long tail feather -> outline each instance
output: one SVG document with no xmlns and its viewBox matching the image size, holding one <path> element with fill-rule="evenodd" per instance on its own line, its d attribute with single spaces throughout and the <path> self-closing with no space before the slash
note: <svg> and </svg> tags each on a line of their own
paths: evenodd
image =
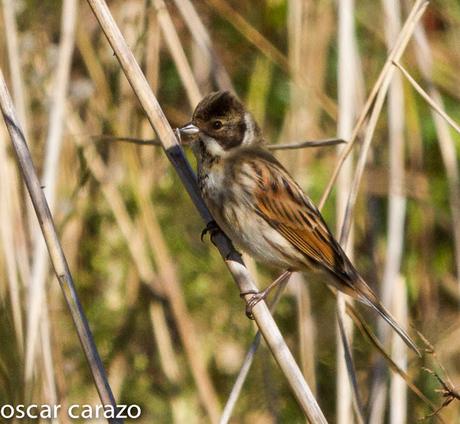
<svg viewBox="0 0 460 424">
<path fill-rule="evenodd" d="M 378 312 L 381 317 L 387 322 L 406 344 L 410 348 L 421 358 L 421 353 L 414 341 L 410 337 L 404 329 L 400 326 L 389 312 L 380 302 L 377 297 L 374 293 L 360 276 L 359 279 L 355 285 L 359 294 L 358 297 L 360 301 L 366 304 L 371 307 Z"/>
</svg>

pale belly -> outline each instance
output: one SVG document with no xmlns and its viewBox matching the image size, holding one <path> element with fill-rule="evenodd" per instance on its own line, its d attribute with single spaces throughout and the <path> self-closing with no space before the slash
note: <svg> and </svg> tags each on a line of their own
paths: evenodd
<svg viewBox="0 0 460 424">
<path fill-rule="evenodd" d="M 250 181 L 239 181 L 239 185 L 234 182 L 231 187 L 225 184 L 223 171 L 218 168 L 207 173 L 207 177 L 201 182 L 201 189 L 203 198 L 214 218 L 219 226 L 238 248 L 247 253 L 255 259 L 277 268 L 288 269 L 304 269 L 308 266 L 305 257 L 288 241 L 262 218 L 257 213 L 253 203 L 254 199 L 247 195 L 251 192 Z"/>
</svg>

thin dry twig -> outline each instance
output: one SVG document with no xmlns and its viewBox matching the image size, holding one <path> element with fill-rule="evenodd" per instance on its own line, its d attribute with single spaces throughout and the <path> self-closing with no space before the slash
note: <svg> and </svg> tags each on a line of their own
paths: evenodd
<svg viewBox="0 0 460 424">
<path fill-rule="evenodd" d="M 433 59 L 424 28 L 420 24 L 416 30 L 414 39 L 417 47 L 415 51 L 416 58 L 422 75 L 429 84 L 428 93 L 436 107 L 431 104 L 432 108 L 432 115 L 438 137 L 438 141 L 443 162 L 445 167 L 449 190 L 449 199 L 452 218 L 453 234 L 458 287 L 460 288 L 460 172 L 457 160 L 455 143 L 448 128 L 449 122 L 440 111 L 444 110 L 443 100 L 439 91 L 433 84 Z M 455 127 L 459 127 L 457 123 Z"/>
<path fill-rule="evenodd" d="M 432 98 L 416 81 L 405 68 L 402 64 L 395 60 L 391 62 L 402 72 L 402 73 L 411 84 L 414 88 L 431 107 L 434 111 L 440 115 L 456 132 L 460 134 L 460 125 L 455 122 L 443 109 L 442 107 L 435 102 Z"/>
<path fill-rule="evenodd" d="M 90 5 L 111 45 L 150 122 L 155 129 L 168 157 L 176 170 L 199 212 L 206 222 L 210 222 L 212 218 L 199 194 L 195 176 L 183 153 L 178 141 L 139 67 L 121 34 L 105 2 L 101 0 L 87 0 Z M 256 321 L 267 343 L 289 382 L 293 391 L 303 410 L 310 420 L 315 423 L 326 423 L 325 418 L 284 341 L 265 303 L 260 301 L 254 308 L 253 313 Z M 230 241 L 221 233 L 212 238 L 239 287 L 241 292 L 247 292 L 257 289 L 243 263 L 240 256 L 234 249 Z"/>
<path fill-rule="evenodd" d="M 427 415 L 420 420 L 423 420 L 431 417 L 435 417 L 442 420 L 443 419 L 439 416 L 439 412 L 450 404 L 455 399 L 460 401 L 460 392 L 456 390 L 450 378 L 449 377 L 445 368 L 439 360 L 435 348 L 423 334 L 418 331 L 417 332 L 426 347 L 425 352 L 431 355 L 436 366 L 441 370 L 445 377 L 443 378 L 436 372 L 426 367 L 422 367 L 423 370 L 434 376 L 441 386 L 441 389 L 435 390 L 443 395 L 444 399 L 442 404 L 430 414 Z"/>
<path fill-rule="evenodd" d="M 1 69 L 0 70 L 0 105 L 22 173 L 36 212 L 55 272 L 60 284 L 74 323 L 102 403 L 116 408 L 116 403 L 109 385 L 104 368 L 96 347 L 87 321 L 80 303 L 70 271 L 59 240 L 56 231 L 49 207 L 42 191 L 40 182 L 38 178 L 24 137 L 16 116 L 12 102 Z M 113 423 L 122 423 L 121 419 L 109 419 Z"/>
<path fill-rule="evenodd" d="M 268 144 L 266 147 L 270 150 L 282 150 L 297 149 L 315 147 L 325 147 L 348 143 L 344 139 L 338 138 L 329 138 L 331 139 L 312 140 L 308 140 L 297 143 L 279 144 Z M 114 136 L 101 134 L 103 135 L 91 136 L 92 139 L 98 141 L 98 140 L 107 142 L 116 141 L 126 142 L 141 145 L 161 146 L 161 142 L 157 139 L 142 139 L 134 137 Z"/>
<path fill-rule="evenodd" d="M 231 391 L 219 421 L 219 424 L 227 424 L 230 419 L 247 377 L 259 345 L 260 345 L 261 335 L 260 331 L 257 331 L 244 359 L 237 377 Z M 282 279 L 282 283 L 278 285 L 273 300 L 269 306 L 271 314 L 275 311 L 284 290 L 289 280 L 291 273 L 292 272 L 286 271 L 277 279 Z"/>
</svg>

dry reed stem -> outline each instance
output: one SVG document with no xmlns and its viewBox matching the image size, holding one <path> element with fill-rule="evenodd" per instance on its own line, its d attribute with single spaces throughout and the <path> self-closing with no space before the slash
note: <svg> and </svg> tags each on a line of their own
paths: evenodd
<svg viewBox="0 0 460 424">
<path fill-rule="evenodd" d="M 153 0 L 153 4 L 157 11 L 157 17 L 166 43 L 170 53 L 174 61 L 181 80 L 185 89 L 190 103 L 193 109 L 202 98 L 198 85 L 195 79 L 191 68 L 189 64 L 182 45 L 171 18 L 164 2 L 164 0 Z"/>
<path fill-rule="evenodd" d="M 219 421 L 219 424 L 227 424 L 230 420 L 237 401 L 240 395 L 254 359 L 261 340 L 261 335 L 260 331 L 257 331 L 246 354 L 235 381 Z M 285 278 L 285 280 L 277 286 L 273 300 L 269 307 L 272 314 L 275 311 L 284 290 L 289 280 L 291 274 L 289 271 L 285 271 L 279 278 L 281 279 Z"/>
<path fill-rule="evenodd" d="M 97 389 L 102 403 L 106 405 L 116 405 L 100 358 L 93 340 L 90 329 L 79 300 L 69 268 L 56 232 L 52 217 L 38 178 L 25 140 L 18 122 L 6 84 L 1 69 L 0 72 L 0 105 L 23 176 L 25 182 L 34 206 L 48 249 L 55 272 L 60 284 L 86 357 Z M 121 423 L 121 420 L 113 419 L 112 423 Z"/>
<path fill-rule="evenodd" d="M 222 64 L 213 47 L 211 39 L 207 30 L 203 24 L 193 4 L 190 0 L 174 0 L 175 4 L 182 16 L 192 36 L 197 44 L 204 54 L 210 57 L 212 65 L 211 70 L 215 81 L 220 90 L 228 90 L 234 93 L 234 89 L 230 77 Z"/>
<path fill-rule="evenodd" d="M 405 113 L 402 81 L 399 75 L 395 75 L 390 85 L 388 96 L 389 158 L 389 181 L 386 259 L 381 287 L 381 299 L 384 305 L 388 305 L 389 311 L 393 312 L 392 306 L 399 275 L 402 260 L 405 231 L 406 199 L 404 194 L 405 190 L 404 150 L 405 144 L 404 136 L 405 122 Z M 370 410 L 371 420 L 376 423 L 382 423 L 384 419 L 387 395 L 387 367 L 383 360 L 376 364 L 377 370 L 372 387 L 372 402 Z M 388 52 L 394 44 L 401 27 L 401 13 L 399 4 L 391 0 L 382 0 L 385 19 L 385 29 L 386 43 Z M 387 325 L 379 319 L 378 332 L 384 346 L 388 344 L 390 333 Z M 404 399 L 406 387 L 399 384 L 395 386 L 401 390 L 400 397 Z M 399 403 L 389 403 L 391 410 Z M 392 396 L 399 397 L 395 392 L 394 387 Z M 408 321 L 406 316 L 401 324 Z"/>
<path fill-rule="evenodd" d="M 354 100 L 356 96 L 357 88 L 356 81 L 350 82 L 350 75 L 355 75 L 357 63 L 355 59 L 356 51 L 356 39 L 354 29 L 354 0 L 341 0 L 338 5 L 338 95 L 338 111 L 337 136 L 347 139 L 351 136 L 353 122 L 356 114 L 356 105 Z M 342 341 L 347 345 L 353 341 L 353 329 L 350 318 L 345 315 L 345 296 L 337 291 L 337 369 L 336 380 L 337 424 L 347 424 L 353 420 L 353 405 L 358 411 L 356 417 L 362 422 L 362 408 L 356 408 L 359 403 L 359 393 L 356 386 L 350 385 L 357 378 L 352 373 L 354 367 L 345 360 L 346 347 Z M 342 225 L 346 207 L 346 200 L 349 194 L 352 177 L 352 156 L 350 155 L 345 162 L 338 176 L 337 185 L 337 199 L 336 206 L 337 228 L 339 232 Z M 346 253 L 352 258 L 353 248 L 353 234 L 351 234 L 345 246 Z M 338 155 L 344 150 L 345 146 L 338 146 Z"/>
<path fill-rule="evenodd" d="M 88 0 L 122 67 L 152 125 L 155 129 L 168 157 L 176 170 L 199 212 L 206 222 L 210 222 L 212 218 L 200 196 L 193 171 L 183 155 L 182 151 L 175 136 L 147 82 L 115 23 L 105 2 L 101 0 Z M 284 373 L 302 409 L 313 423 L 319 422 L 323 424 L 326 420 L 285 343 L 265 303 L 261 302 L 255 306 L 253 311 L 256 322 L 273 354 Z M 218 234 L 213 239 L 234 278 L 242 293 L 257 289 L 243 264 L 239 255 L 234 249 L 229 240 L 222 234 Z"/>
<path fill-rule="evenodd" d="M 338 176 L 338 174 L 347 156 L 349 155 L 355 144 L 363 126 L 370 112 L 374 107 L 377 96 L 382 90 L 383 85 L 387 86 L 393 74 L 393 70 L 392 61 L 398 61 L 402 55 L 417 24 L 428 5 L 428 1 L 424 0 L 417 0 L 408 16 L 395 44 L 387 58 L 387 59 L 371 92 L 368 97 L 366 102 L 355 125 L 353 131 L 346 148 L 339 159 L 337 164 L 318 205 L 320 210 L 329 196 Z"/>
<path fill-rule="evenodd" d="M 19 46 L 18 34 L 16 20 L 16 6 L 14 1 L 10 0 L 2 0 L 3 6 L 3 16 L 5 28 L 5 37 L 7 48 L 10 71 L 10 75 L 12 86 L 12 90 L 15 107 L 17 111 L 19 120 L 23 126 L 25 138 L 29 139 L 27 102 L 24 90 L 23 78 L 22 71 L 20 54 L 21 50 Z"/>
<path fill-rule="evenodd" d="M 460 127 L 443 109 L 443 105 L 433 100 L 433 94 L 429 94 L 421 87 L 404 67 L 397 61 L 391 62 L 398 68 L 411 84 L 414 88 L 430 106 L 432 109 L 434 111 L 442 117 L 456 132 L 460 134 Z"/>
<path fill-rule="evenodd" d="M 13 229 L 15 228 L 14 221 L 12 198 L 12 192 L 8 184 L 13 171 L 11 168 L 7 154 L 6 135 L 2 128 L 0 131 L 0 139 L 2 139 L 0 150 L 0 187 L 0 234 L 5 260 L 5 264 L 8 288 L 13 319 L 13 323 L 18 351 L 19 356 L 23 358 L 24 352 L 24 335 L 21 294 L 20 293 L 21 289 L 18 277 L 18 272 L 15 254 L 14 253 L 14 234 Z"/>
<path fill-rule="evenodd" d="M 77 0 L 64 0 L 61 19 L 61 36 L 58 57 L 58 63 L 52 97 L 52 105 L 50 110 L 42 181 L 50 211 L 54 211 L 56 187 L 59 179 L 57 178 L 64 123 L 65 102 L 70 74 L 71 63 L 74 46 L 74 40 L 77 11 Z M 31 382 L 34 370 L 36 347 L 38 340 L 40 318 L 45 297 L 45 282 L 48 275 L 48 266 L 46 246 L 39 235 L 39 231 L 36 226 L 36 232 L 34 236 L 33 259 L 31 279 L 28 301 L 28 312 L 25 369 L 25 379 L 27 383 Z M 44 352 L 50 352 L 50 348 L 46 348 Z"/>
<path fill-rule="evenodd" d="M 317 383 L 318 379 L 316 375 L 316 336 L 315 323 L 312 311 L 311 302 L 310 287 L 303 274 L 299 273 L 295 273 L 291 279 L 295 285 L 293 290 L 296 290 L 298 327 L 301 334 L 299 338 L 300 366 L 305 377 L 312 388 L 313 393 L 317 396 Z"/>
<path fill-rule="evenodd" d="M 445 167 L 448 180 L 450 209 L 451 209 L 455 250 L 455 257 L 457 276 L 457 281 L 460 289 L 460 174 L 456 158 L 456 150 L 454 141 L 449 131 L 447 124 L 460 134 L 460 127 L 444 110 L 443 101 L 438 89 L 432 83 L 432 69 L 431 56 L 428 43 L 424 34 L 423 30 L 420 26 L 415 34 L 415 40 L 418 46 L 424 53 L 423 56 L 417 49 L 416 54 L 420 69 L 425 79 L 430 83 L 429 94 L 425 92 L 404 67 L 399 62 L 393 62 L 412 85 L 417 92 L 427 101 L 432 110 L 432 114 L 438 136 L 442 159 Z"/>
<path fill-rule="evenodd" d="M 418 0 L 400 33 L 394 47 L 390 53 L 386 63 L 384 69 L 389 65 L 387 73 L 382 70 L 383 77 L 382 82 L 376 94 L 375 99 L 372 103 L 372 108 L 358 160 L 344 218 L 340 239 L 341 244 L 347 239 L 351 226 L 353 212 L 359 189 L 360 184 L 367 160 L 367 156 L 375 129 L 385 100 L 386 94 L 394 73 L 394 68 L 391 63 L 395 60 L 399 60 L 415 28 L 418 21 L 423 14 L 428 4 L 422 0 Z M 347 148 L 353 145 L 353 135 Z"/>
<path fill-rule="evenodd" d="M 392 374 L 391 377 L 389 394 L 390 416 L 390 424 L 403 424 L 407 422 L 407 387 L 402 377 L 397 374 Z M 404 326 L 408 326 L 408 314 L 407 293 L 404 279 L 400 276 L 396 277 L 395 291 L 393 297 L 393 303 L 392 308 L 395 318 Z M 401 369 L 407 372 L 407 352 L 403 342 L 396 334 L 392 334 L 392 357 Z"/>
</svg>

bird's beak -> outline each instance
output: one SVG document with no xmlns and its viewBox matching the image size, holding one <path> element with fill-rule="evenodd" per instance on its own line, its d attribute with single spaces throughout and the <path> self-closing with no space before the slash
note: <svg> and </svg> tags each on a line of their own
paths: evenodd
<svg viewBox="0 0 460 424">
<path fill-rule="evenodd" d="M 200 129 L 191 123 L 188 123 L 179 129 L 182 134 L 187 135 L 193 135 L 198 133 Z"/>
</svg>

